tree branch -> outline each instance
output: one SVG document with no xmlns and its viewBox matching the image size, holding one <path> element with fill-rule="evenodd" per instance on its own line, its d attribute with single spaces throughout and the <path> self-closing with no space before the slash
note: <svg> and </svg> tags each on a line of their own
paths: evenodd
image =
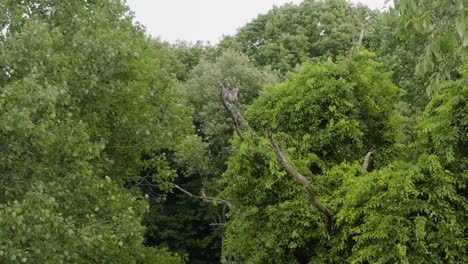
<svg viewBox="0 0 468 264">
<path fill-rule="evenodd" d="M 274 141 L 272 137 L 271 132 L 267 132 L 267 136 L 274 151 L 280 163 L 292 177 L 302 184 L 307 191 L 309 202 L 323 214 L 326 227 L 329 234 L 331 233 L 332 229 L 333 215 L 332 211 L 316 199 L 312 186 L 309 180 L 298 172 L 287 160 L 285 156 Z M 236 131 L 241 138 L 244 139 L 242 129 L 248 130 L 253 135 L 252 131 L 236 106 L 237 99 L 233 89 L 226 89 L 221 80 L 216 83 L 220 92 L 220 97 L 223 105 L 230 115 L 234 122 Z M 206 197 L 195 196 L 190 194 L 192 196 L 201 199 L 206 199 Z"/>
<path fill-rule="evenodd" d="M 352 46 L 350 58 L 350 62 L 352 62 L 353 58 L 356 53 L 357 50 L 361 47 L 366 30 L 366 19 L 364 13 L 360 19 L 361 29 L 358 41 L 356 44 L 356 39 L 355 20 L 355 15 L 353 10 L 351 6 L 350 8 L 351 16 L 352 37 Z"/>
<path fill-rule="evenodd" d="M 350 56 L 350 60 L 351 62 L 355 54 L 356 50 L 355 27 L 354 14 L 354 12 L 351 6 L 350 8 L 351 18 L 352 36 L 352 47 Z"/>
<path fill-rule="evenodd" d="M 233 89 L 227 89 L 221 81 L 217 81 L 216 86 L 217 84 L 220 94 L 220 98 L 225 108 L 230 115 L 230 116 L 233 121 L 235 130 L 241 139 L 244 139 L 243 130 L 247 130 L 251 132 L 250 128 L 247 123 L 238 109 L 236 105 L 237 99 L 237 93 L 233 93 Z"/>
<path fill-rule="evenodd" d="M 366 30 L 366 20 L 364 16 L 365 15 L 363 15 L 360 20 L 361 24 L 361 30 L 358 42 L 357 47 L 361 47 L 362 43 Z"/>
<path fill-rule="evenodd" d="M 331 210 L 319 201 L 316 199 L 315 192 L 313 191 L 311 182 L 305 177 L 296 170 L 287 160 L 285 156 L 278 146 L 275 142 L 270 131 L 267 131 L 267 137 L 269 140 L 270 144 L 274 151 L 276 155 L 279 162 L 289 174 L 292 177 L 303 185 L 307 192 L 310 203 L 320 211 L 324 216 L 326 227 L 328 232 L 331 233 L 332 230 L 333 214 Z"/>
<path fill-rule="evenodd" d="M 367 171 L 370 161 L 372 154 L 372 153 L 370 150 L 366 155 L 363 163 L 362 164 L 361 168 L 363 169 L 361 170 Z"/>
<path fill-rule="evenodd" d="M 174 187 L 184 193 L 194 198 L 196 198 L 201 200 L 204 202 L 211 203 L 216 202 L 217 204 L 221 204 L 225 205 L 230 208 L 232 207 L 231 203 L 229 201 L 222 199 L 218 199 L 211 197 L 206 196 L 203 190 L 202 191 L 202 196 L 195 195 L 186 190 L 175 184 L 174 183 Z"/>
</svg>

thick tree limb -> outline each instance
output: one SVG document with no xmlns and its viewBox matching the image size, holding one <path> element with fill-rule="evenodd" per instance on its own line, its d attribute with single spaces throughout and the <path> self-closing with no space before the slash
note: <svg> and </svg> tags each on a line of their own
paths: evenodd
<svg viewBox="0 0 468 264">
<path fill-rule="evenodd" d="M 231 208 L 232 204 L 228 201 L 223 199 L 218 199 L 211 197 L 206 196 L 203 190 L 202 191 L 202 196 L 195 195 L 186 190 L 175 184 L 174 183 L 174 187 L 179 190 L 188 195 L 194 198 L 196 198 L 201 200 L 204 202 L 211 203 L 215 202 L 218 204 L 226 205 L 227 207 Z"/>
<path fill-rule="evenodd" d="M 366 30 L 366 20 L 364 16 L 363 14 L 363 18 L 362 16 L 360 21 L 361 23 L 361 30 L 358 42 L 357 47 L 361 47 L 362 43 Z"/>
<path fill-rule="evenodd" d="M 363 13 L 362 17 L 360 19 L 361 29 L 358 41 L 357 43 L 356 40 L 355 20 L 355 18 L 354 11 L 350 7 L 351 17 L 352 37 L 352 47 L 351 51 L 350 60 L 351 62 L 357 50 L 361 47 L 366 30 L 366 19 Z"/>
<path fill-rule="evenodd" d="M 363 169 L 361 170 L 367 171 L 370 161 L 372 154 L 372 153 L 370 150 L 366 155 L 363 163 L 362 164 L 361 168 Z"/>
<path fill-rule="evenodd" d="M 234 124 L 234 128 L 236 132 L 241 139 L 244 139 L 244 137 L 243 133 L 236 120 L 235 116 L 232 111 L 230 105 L 229 106 L 223 98 L 223 93 L 221 89 L 220 91 L 220 97 L 223 104 L 223 105 L 229 114 Z"/>
<path fill-rule="evenodd" d="M 237 102 L 237 89 L 229 89 L 225 87 L 221 80 L 216 83 L 220 93 L 220 98 L 225 108 L 233 121 L 235 130 L 237 134 L 238 134 L 240 138 L 244 139 L 243 130 L 251 131 L 247 123 L 238 109 L 236 104 Z"/>
<path fill-rule="evenodd" d="M 312 188 L 312 185 L 310 181 L 296 170 L 287 160 L 285 156 L 278 146 L 274 140 L 270 131 L 267 131 L 267 136 L 269 140 L 270 144 L 274 151 L 276 155 L 279 162 L 292 177 L 303 185 L 307 192 L 310 203 L 320 211 L 324 216 L 326 227 L 328 232 L 331 233 L 332 230 L 333 214 L 331 210 L 319 201 L 318 201 Z"/>
<path fill-rule="evenodd" d="M 351 51 L 350 60 L 351 62 L 353 58 L 356 51 L 356 42 L 355 38 L 356 33 L 355 33 L 354 12 L 352 8 L 353 7 L 350 7 L 351 17 L 352 36 L 352 47 Z"/>
<path fill-rule="evenodd" d="M 271 132 L 267 132 L 267 136 L 279 162 L 293 178 L 302 184 L 307 191 L 309 202 L 323 214 L 325 223 L 328 233 L 332 231 L 333 214 L 331 210 L 317 200 L 310 181 L 296 170 L 287 160 L 285 156 L 272 138 Z M 220 92 L 220 97 L 223 105 L 230 115 L 233 120 L 237 134 L 244 140 L 243 129 L 253 133 L 237 107 L 237 89 L 226 89 L 221 80 L 216 83 Z M 208 197 L 202 196 L 202 197 L 191 194 L 184 190 L 181 190 L 193 197 L 201 199 L 205 199 Z"/>
</svg>

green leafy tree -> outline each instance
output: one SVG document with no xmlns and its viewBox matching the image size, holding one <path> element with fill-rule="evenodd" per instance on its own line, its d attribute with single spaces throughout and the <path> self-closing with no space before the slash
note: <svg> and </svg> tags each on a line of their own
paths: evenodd
<svg viewBox="0 0 468 264">
<path fill-rule="evenodd" d="M 425 40 L 423 46 L 424 54 L 418 58 L 419 62 L 416 67 L 416 72 L 420 74 L 430 73 L 429 84 L 427 88 L 428 95 L 437 92 L 435 89 L 441 81 L 459 78 L 460 74 L 457 70 L 457 66 L 461 65 L 461 58 L 468 56 L 468 31 L 466 26 L 468 23 L 468 14 L 466 2 L 462 0 L 451 1 L 419 0 L 415 1 L 399 0 L 395 2 L 395 7 L 401 15 L 399 33 L 404 36 L 412 34 L 416 34 Z"/>
<path fill-rule="evenodd" d="M 431 97 L 415 129 L 418 138 L 412 145 L 416 150 L 416 160 L 411 163 L 397 161 L 380 170 L 359 177 L 343 173 L 345 181 L 337 195 L 344 195 L 342 199 L 336 199 L 337 207 L 343 206 L 337 216 L 337 222 L 342 231 L 336 239 L 341 242 L 340 250 L 348 248 L 348 254 L 343 251 L 336 253 L 355 263 L 463 263 L 468 261 L 465 253 L 468 246 L 466 237 L 467 227 L 467 161 L 466 147 L 467 137 L 466 119 L 467 107 L 466 102 L 467 90 L 465 47 L 462 20 L 466 11 L 461 0 L 450 3 L 442 1 L 398 1 L 395 6 L 402 15 L 397 21 L 401 23 L 399 29 L 403 35 L 416 34 L 416 42 L 404 44 L 409 47 L 417 45 L 424 48 L 424 53 L 415 53 L 419 59 L 416 69 L 428 90 Z M 407 87 L 418 86 L 418 82 L 409 81 Z M 458 69 L 454 67 L 462 62 L 464 66 Z M 354 244 L 351 248 L 344 245 Z"/>
<path fill-rule="evenodd" d="M 315 62 L 307 64 L 287 81 L 277 86 L 266 89 L 256 101 L 247 109 L 246 116 L 251 127 L 261 136 L 268 128 L 275 132 L 273 136 L 285 153 L 291 164 L 307 179 L 312 182 L 319 200 L 331 202 L 333 191 L 341 185 L 342 179 L 339 174 L 330 172 L 332 168 L 344 162 L 351 163 L 349 170 L 359 174 L 363 171 L 352 164 L 361 162 L 368 151 L 374 152 L 373 162 L 369 169 L 376 169 L 385 165 L 388 159 L 394 157 L 396 131 L 393 126 L 393 99 L 398 89 L 390 82 L 390 74 L 382 71 L 382 65 L 370 60 L 369 55 L 365 52 L 356 56 L 351 64 L 347 59 L 339 60 L 336 64 L 331 62 Z M 221 179 L 227 186 L 223 193 L 232 203 L 227 231 L 227 252 L 241 263 L 324 263 L 329 257 L 325 251 L 334 245 L 329 244 L 329 236 L 333 235 L 334 230 L 326 230 L 321 213 L 311 206 L 307 198 L 304 188 L 289 175 L 276 160 L 275 154 L 267 140 L 250 136 L 243 140 L 239 138 L 233 141 L 234 152 L 228 161 L 228 168 Z"/>
<path fill-rule="evenodd" d="M 403 36 L 395 30 L 400 24 L 400 17 L 397 10 L 391 9 L 386 12 L 378 16 L 373 24 L 368 29 L 369 49 L 376 53 L 376 59 L 384 63 L 384 67 L 393 73 L 392 78 L 393 82 L 406 92 L 400 95 L 400 100 L 408 104 L 411 109 L 411 113 L 415 112 L 419 114 L 423 111 L 425 106 L 428 102 L 429 98 L 425 92 L 427 85 L 427 78 L 431 74 L 424 74 L 420 75 L 416 74 L 416 65 L 419 63 L 417 58 L 423 55 L 425 44 L 425 39 L 419 35 L 413 34 L 406 34 Z"/>
<path fill-rule="evenodd" d="M 203 144 L 194 144 L 189 141 L 183 141 L 176 154 L 168 158 L 179 177 L 174 181 L 177 185 L 195 195 L 201 196 L 204 189 L 206 196 L 216 196 L 221 188 L 216 181 L 225 169 L 225 162 L 230 153 L 229 141 L 233 135 L 232 121 L 224 109 L 220 97 L 220 90 L 216 85 L 217 81 L 239 88 L 239 105 L 243 108 L 256 98 L 262 86 L 276 81 L 276 76 L 272 73 L 256 69 L 246 56 L 237 52 L 227 51 L 213 61 L 206 57 L 192 69 L 186 82 L 180 83 L 179 89 L 186 97 L 189 105 L 194 109 L 193 119 L 197 134 L 203 139 Z M 223 232 L 222 227 L 227 209 L 224 205 L 215 205 L 190 196 L 174 188 L 174 193 L 168 196 L 167 200 L 161 203 L 157 202 L 151 203 L 150 215 L 144 219 L 149 231 L 147 237 L 150 244 L 168 246 L 173 250 L 187 255 L 190 263 L 219 263 L 222 249 Z M 210 226 L 214 222 L 221 225 Z"/>
<path fill-rule="evenodd" d="M 466 263 L 468 259 L 465 253 L 468 247 L 466 236 L 467 232 L 468 207 L 466 183 L 468 179 L 467 168 L 468 163 L 466 148 L 467 137 L 466 114 L 468 110 L 466 102 L 467 90 L 466 64 L 459 71 L 464 77 L 455 81 L 444 81 L 437 86 L 438 93 L 431 98 L 416 128 L 418 139 L 413 145 L 417 150 L 418 157 L 415 162 L 396 161 L 382 169 L 365 175 L 354 175 L 341 171 L 344 182 L 335 194 L 336 207 L 341 208 L 337 216 L 337 227 L 342 230 L 336 238 L 336 241 L 341 241 L 338 252 L 334 255 L 346 257 L 340 261 L 350 260 L 355 263 Z M 347 253 L 342 249 L 348 249 Z"/>
<path fill-rule="evenodd" d="M 220 45 L 221 49 L 226 47 L 241 51 L 253 59 L 255 65 L 263 67 L 268 66 L 284 74 L 291 71 L 309 59 L 316 57 L 335 58 L 339 55 L 343 55 L 351 49 L 353 26 L 358 36 L 361 25 L 361 19 L 375 14 L 365 7 L 353 7 L 345 0 L 330 0 L 324 1 L 306 0 L 299 5 L 289 4 L 274 8 L 264 15 L 260 15 L 241 29 L 234 37 L 224 39 Z"/>
<path fill-rule="evenodd" d="M 183 65 L 185 69 L 184 74 L 179 77 L 179 80 L 186 81 L 189 77 L 189 72 L 203 60 L 207 60 L 214 61 L 216 56 L 218 55 L 216 49 L 208 44 L 199 41 L 195 43 L 189 43 L 182 41 L 171 45 L 171 47 L 178 60 Z"/>
<path fill-rule="evenodd" d="M 164 246 L 181 255 L 186 255 L 188 263 L 198 264 L 207 263 L 219 263 L 221 257 L 222 237 L 223 233 L 219 226 L 212 226 L 218 221 L 222 221 L 223 216 L 219 216 L 222 212 L 222 208 L 190 196 L 174 188 L 174 193 L 167 196 L 167 199 L 162 202 L 152 202 L 149 213 L 146 215 L 143 223 L 147 228 L 145 236 L 147 245 Z M 191 177 L 179 177 L 176 181 L 177 185 L 182 187 L 197 196 L 201 191 L 201 186 L 207 185 L 196 174 Z M 212 191 L 207 188 L 204 188 L 209 195 Z"/>
<path fill-rule="evenodd" d="M 277 82 L 277 78 L 274 73 L 257 69 L 250 61 L 248 57 L 240 53 L 232 51 L 227 51 L 217 58 L 215 62 L 203 61 L 194 68 L 190 73 L 189 79 L 182 85 L 181 89 L 186 95 L 190 104 L 194 107 L 194 122 L 198 133 L 208 145 L 209 154 L 215 167 L 210 169 L 211 175 L 220 175 L 224 170 L 224 163 L 229 153 L 229 140 L 232 136 L 232 122 L 224 109 L 220 96 L 220 91 L 217 82 L 222 81 L 226 86 L 239 88 L 238 95 L 239 107 L 244 108 L 252 102 L 258 95 L 263 85 L 268 85 Z"/>
<path fill-rule="evenodd" d="M 166 148 L 173 149 L 176 141 L 192 131 L 191 125 L 184 127 L 179 124 L 190 124 L 190 112 L 169 87 L 173 79 L 160 69 L 158 55 L 144 35 L 143 31 L 133 25 L 127 7 L 119 1 L 9 1 L 0 1 L 2 12 L 0 16 L 0 40 L 2 47 L 0 51 L 0 147 L 0 218 L 2 229 L 0 233 L 0 263 L 19 263 L 69 262 L 80 263 L 98 262 L 115 263 L 180 263 L 181 259 L 162 249 L 143 247 L 144 227 L 139 223 L 148 205 L 137 192 L 122 188 L 134 185 L 143 169 L 158 159 L 157 150 Z M 161 172 L 154 176 L 166 190 L 173 175 Z M 143 161 L 144 154 L 151 157 Z"/>
<path fill-rule="evenodd" d="M 336 226 L 339 231 L 333 239 L 334 247 L 329 251 L 330 255 L 328 259 L 339 262 L 366 263 L 461 263 L 467 262 L 466 253 L 466 198 L 458 194 L 453 184 L 457 179 L 456 174 L 444 170 L 434 158 L 423 160 L 416 165 L 400 162 L 395 162 L 382 169 L 363 175 L 357 175 L 341 170 L 340 176 L 345 180 L 334 196 L 337 210 L 336 219 Z"/>
<path fill-rule="evenodd" d="M 419 138 L 412 146 L 417 148 L 417 160 L 394 152 L 405 150 L 404 146 L 394 144 L 398 134 L 395 130 L 398 118 L 392 116 L 395 88 L 390 81 L 390 75 L 382 73 L 382 66 L 363 59 L 358 55 L 351 64 L 347 61 L 335 65 L 330 63 L 318 63 L 307 66 L 288 81 L 264 92 L 245 113 L 250 124 L 257 131 L 272 129 L 289 161 L 313 186 L 314 195 L 333 213 L 333 229 L 326 231 L 321 210 L 305 197 L 304 188 L 289 176 L 294 176 L 283 162 L 277 163 L 272 149 L 278 154 L 272 143 L 255 134 L 233 141 L 235 149 L 228 162 L 228 168 L 222 179 L 227 186 L 223 193 L 233 204 L 229 214 L 226 245 L 228 254 L 232 254 L 237 262 L 248 263 L 461 263 L 467 262 L 466 251 L 468 244 L 466 239 L 468 203 L 466 199 L 467 166 L 466 139 L 466 75 L 460 80 L 442 83 L 438 95 L 432 98 L 418 126 Z M 372 167 L 361 165 L 359 155 L 364 156 L 365 145 L 373 147 L 374 158 Z M 368 135 L 377 140 L 370 144 Z M 461 68 L 460 72 L 466 74 L 466 68 Z M 373 126 L 373 121 L 381 125 Z"/>
</svg>

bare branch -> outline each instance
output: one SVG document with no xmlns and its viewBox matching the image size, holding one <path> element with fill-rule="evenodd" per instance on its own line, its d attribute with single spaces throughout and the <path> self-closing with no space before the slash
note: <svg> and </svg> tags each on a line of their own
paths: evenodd
<svg viewBox="0 0 468 264">
<path fill-rule="evenodd" d="M 350 58 L 350 60 L 351 62 L 355 54 L 356 50 L 356 39 L 355 34 L 356 36 L 355 29 L 355 19 L 354 12 L 351 6 L 350 8 L 351 18 L 352 36 L 352 48 Z"/>
<path fill-rule="evenodd" d="M 363 13 L 360 19 L 361 29 L 359 37 L 358 42 L 356 42 L 356 38 L 355 19 L 355 15 L 353 10 L 351 6 L 350 8 L 351 17 L 352 41 L 352 46 L 350 58 L 350 62 L 352 62 L 354 55 L 355 55 L 357 50 L 362 46 L 363 39 L 366 31 L 366 18 L 364 14 Z"/>
<path fill-rule="evenodd" d="M 366 30 L 366 20 L 364 15 L 363 15 L 360 20 L 361 24 L 361 30 L 358 42 L 357 47 L 361 47 L 362 43 Z"/>
<path fill-rule="evenodd" d="M 312 186 L 309 180 L 298 172 L 288 161 L 278 146 L 274 141 L 270 132 L 267 132 L 267 136 L 279 162 L 293 178 L 302 184 L 308 193 L 309 202 L 323 214 L 325 223 L 328 233 L 331 233 L 332 229 L 333 215 L 332 211 L 316 199 Z M 238 89 L 226 89 L 221 80 L 216 83 L 220 92 L 220 98 L 226 110 L 227 110 L 234 122 L 236 131 L 241 138 L 244 139 L 242 131 L 243 129 L 248 131 L 252 134 L 254 134 L 238 109 L 236 104 L 237 100 L 236 95 Z M 203 196 L 195 196 L 185 191 L 188 194 L 194 197 L 204 200 L 208 198 L 203 194 Z"/>
<path fill-rule="evenodd" d="M 208 225 L 213 226 L 225 226 L 225 223 L 211 223 Z"/>
<path fill-rule="evenodd" d="M 274 151 L 276 155 L 279 162 L 292 177 L 303 185 L 307 192 L 310 203 L 320 211 L 324 216 L 324 218 L 327 230 L 330 234 L 332 229 L 333 214 L 331 210 L 327 207 L 317 200 L 310 181 L 296 170 L 287 160 L 285 156 L 278 146 L 275 142 L 270 131 L 267 131 L 267 136 L 269 140 L 270 144 Z"/>
<path fill-rule="evenodd" d="M 204 202 L 211 203 L 216 202 L 214 203 L 225 205 L 230 208 L 232 207 L 231 203 L 229 201 L 222 199 L 218 199 L 211 197 L 206 196 L 203 190 L 202 191 L 202 196 L 195 195 L 186 190 L 175 184 L 174 183 L 174 187 L 179 190 L 188 195 L 194 198 L 196 198 L 201 200 Z"/>
<path fill-rule="evenodd" d="M 238 88 L 225 88 L 225 87 L 221 80 L 216 83 L 220 93 L 220 98 L 225 108 L 230 115 L 231 119 L 233 120 L 234 126 L 236 132 L 240 138 L 244 139 L 243 130 L 247 130 L 251 132 L 250 128 L 247 123 L 238 109 L 236 105 L 238 100 L 237 96 Z"/>
<path fill-rule="evenodd" d="M 361 170 L 367 171 L 370 161 L 372 154 L 372 153 L 370 150 L 365 156 L 364 163 L 363 161 L 361 168 L 363 169 Z"/>
</svg>

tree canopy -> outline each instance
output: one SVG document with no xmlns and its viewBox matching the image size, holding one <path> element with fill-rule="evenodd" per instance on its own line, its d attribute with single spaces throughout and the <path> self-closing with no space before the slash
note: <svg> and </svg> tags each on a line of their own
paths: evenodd
<svg viewBox="0 0 468 264">
<path fill-rule="evenodd" d="M 0 263 L 8 263 L 326 263 L 468 263 L 468 114 L 467 8 L 464 0 L 395 0 L 394 8 L 380 12 L 342 0 L 310 0 L 276 7 L 245 25 L 234 36 L 227 36 L 217 45 L 181 42 L 171 44 L 149 38 L 123 0 L 68 1 L 50 0 L 13 1 L 0 0 L 0 171 Z"/>
</svg>

